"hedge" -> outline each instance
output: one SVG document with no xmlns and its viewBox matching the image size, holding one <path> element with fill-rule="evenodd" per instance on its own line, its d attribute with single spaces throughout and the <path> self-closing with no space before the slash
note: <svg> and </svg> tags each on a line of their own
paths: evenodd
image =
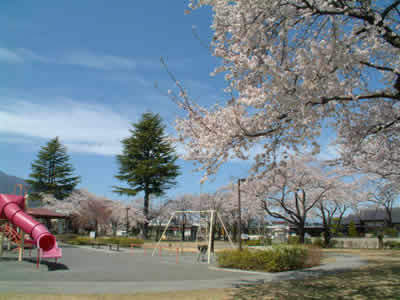
<svg viewBox="0 0 400 300">
<path fill-rule="evenodd" d="M 259 270 L 269 272 L 277 272 L 293 270 L 314 266 L 319 264 L 321 259 L 321 250 L 318 248 L 314 248 L 303 246 L 284 246 L 280 245 L 266 250 L 255 250 L 243 249 L 242 251 L 236 250 L 226 250 L 217 254 L 217 262 L 220 267 L 229 268 L 234 268 L 246 270 Z"/>
<path fill-rule="evenodd" d="M 269 238 L 265 239 L 255 240 L 248 240 L 244 241 L 244 244 L 248 246 L 258 246 L 271 245 L 272 243 L 271 244 L 271 239 L 267 239 Z"/>
<path fill-rule="evenodd" d="M 141 247 L 144 243 L 145 242 L 141 239 L 125 237 L 100 237 L 96 239 L 91 238 L 86 236 L 77 236 L 72 239 L 63 241 L 74 245 L 82 245 L 103 244 L 118 244 L 122 247 L 130 247 L 131 244 L 133 244 L 137 247 Z"/>
<path fill-rule="evenodd" d="M 99 243 L 108 244 L 118 244 L 123 247 L 128 247 L 132 244 L 134 244 L 136 246 L 141 246 L 144 244 L 144 240 L 136 238 L 124 237 L 100 237 L 102 238 L 98 238 L 95 240 Z"/>
</svg>

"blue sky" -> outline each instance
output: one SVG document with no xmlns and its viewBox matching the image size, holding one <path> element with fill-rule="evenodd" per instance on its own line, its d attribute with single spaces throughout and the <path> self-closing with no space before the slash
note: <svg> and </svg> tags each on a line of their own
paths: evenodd
<svg viewBox="0 0 400 300">
<path fill-rule="evenodd" d="M 120 184 L 114 177 L 118 168 L 115 157 L 121 150 L 120 140 L 127 136 L 131 121 L 135 123 L 143 112 L 152 111 L 161 115 L 167 126 L 168 133 L 173 134 L 173 122 L 181 112 L 164 94 L 174 86 L 160 62 L 161 55 L 175 76 L 188 88 L 191 96 L 205 106 L 224 99 L 224 82 L 222 76 L 209 77 L 217 62 L 193 34 L 193 27 L 206 45 L 212 36 L 211 25 L 211 10 L 204 8 L 185 16 L 188 1 L 88 1 L 43 1 L 1 1 L 0 8 L 0 154 L 1 159 L 0 170 L 11 175 L 27 178 L 30 172 L 30 165 L 40 149 L 49 139 L 58 136 L 67 147 L 77 174 L 83 178 L 80 186 L 94 193 L 116 199 L 127 200 L 112 193 L 111 186 Z M 177 187 L 167 192 L 169 196 L 185 193 L 199 193 L 201 174 L 193 172 L 193 163 L 179 160 L 182 171 Z M 245 176 L 249 167 L 249 162 L 232 162 L 223 167 L 215 180 L 204 184 L 201 191 L 212 192 L 232 179 Z M 159 89 L 153 86 L 157 82 Z"/>
<path fill-rule="evenodd" d="M 173 133 L 173 123 L 180 110 L 164 94 L 174 86 L 159 61 L 162 55 L 175 76 L 187 86 L 192 96 L 203 104 L 210 104 L 223 98 L 224 83 L 221 77 L 209 77 L 217 62 L 193 35 L 194 26 L 203 41 L 208 44 L 211 34 L 211 10 L 203 9 L 186 16 L 187 1 L 85 1 L 1 1 L 0 8 L 0 154 L 1 159 L 0 170 L 12 175 L 27 178 L 30 171 L 30 165 L 40 149 L 49 139 L 58 136 L 67 147 L 77 174 L 83 178 L 80 186 L 98 194 L 116 199 L 121 198 L 111 192 L 111 186 L 119 184 L 114 177 L 118 168 L 115 157 L 121 150 L 120 140 L 127 136 L 131 122 L 136 122 L 142 113 L 148 111 L 159 113 L 163 117 L 169 133 Z M 200 174 L 193 172 L 193 163 L 179 160 L 183 175 L 178 178 L 178 186 L 167 193 L 171 196 L 187 192 L 198 193 L 200 189 Z M 211 192 L 235 177 L 244 176 L 249 166 L 244 162 L 228 164 L 213 182 L 207 182 L 201 190 Z M 158 90 L 153 86 L 156 81 L 159 86 Z"/>
</svg>

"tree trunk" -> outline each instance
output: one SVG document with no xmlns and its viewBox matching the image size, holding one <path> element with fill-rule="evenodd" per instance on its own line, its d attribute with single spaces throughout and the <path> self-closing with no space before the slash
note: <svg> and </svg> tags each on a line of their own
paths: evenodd
<svg viewBox="0 0 400 300">
<path fill-rule="evenodd" d="M 117 227 L 119 227 L 115 224 L 112 224 L 113 235 L 115 238 L 117 231 Z"/>
<path fill-rule="evenodd" d="M 392 219 L 392 212 L 390 208 L 386 207 L 386 211 L 387 217 L 385 220 L 386 225 L 388 228 L 392 228 L 394 227 Z"/>
<path fill-rule="evenodd" d="M 297 230 L 299 238 L 299 242 L 300 244 L 304 244 L 305 240 L 305 231 L 304 224 L 299 224 Z"/>
<path fill-rule="evenodd" d="M 324 231 L 324 235 L 323 233 L 324 239 L 324 246 L 327 247 L 330 245 L 331 236 L 331 232 L 329 228 L 325 228 Z"/>
<path fill-rule="evenodd" d="M 98 234 L 98 222 L 96 218 L 95 223 L 95 238 L 97 238 Z"/>
<path fill-rule="evenodd" d="M 378 242 L 378 247 L 379 249 L 383 249 L 384 245 L 383 240 L 384 234 L 382 230 L 380 230 L 380 232 L 379 230 L 377 234 Z"/>
<path fill-rule="evenodd" d="M 150 196 L 148 191 L 146 190 L 145 189 L 144 202 L 144 214 L 145 220 L 143 226 L 143 238 L 146 239 L 148 238 L 148 224 L 149 206 L 149 196 Z"/>
<path fill-rule="evenodd" d="M 232 237 L 234 241 L 235 242 L 239 241 L 237 239 L 237 222 L 234 222 L 233 224 Z"/>
<path fill-rule="evenodd" d="M 211 244 L 211 252 L 214 252 L 214 246 L 215 236 L 216 232 L 215 231 L 216 225 L 215 227 L 216 223 L 216 219 L 214 218 L 213 224 L 211 224 L 210 230 L 211 232 L 211 228 L 215 229 L 213 231 L 212 229 Z"/>
<path fill-rule="evenodd" d="M 161 230 L 161 226 L 160 223 L 157 227 L 155 241 L 158 241 L 160 238 Z"/>
</svg>

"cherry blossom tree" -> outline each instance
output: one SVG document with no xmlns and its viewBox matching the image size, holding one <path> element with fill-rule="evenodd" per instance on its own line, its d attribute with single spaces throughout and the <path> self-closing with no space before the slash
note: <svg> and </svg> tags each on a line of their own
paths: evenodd
<svg viewBox="0 0 400 300">
<path fill-rule="evenodd" d="M 142 212 L 132 205 L 128 205 L 118 201 L 111 200 L 105 197 L 98 196 L 84 189 L 76 189 L 68 197 L 61 201 L 49 194 L 41 194 L 42 202 L 45 208 L 53 209 L 70 217 L 71 224 L 78 232 L 80 228 L 92 228 L 96 230 L 96 232 L 99 227 L 103 233 L 107 232 L 110 226 L 114 234 L 126 223 L 126 208 L 129 207 L 128 218 L 129 223 L 135 226 L 139 222 L 143 222 L 144 218 Z"/>
<path fill-rule="evenodd" d="M 42 193 L 40 194 L 41 200 L 45 208 L 51 209 L 70 217 L 67 220 L 67 227 L 78 233 L 82 225 L 82 219 L 80 213 L 81 206 L 81 202 L 86 200 L 87 191 L 82 189 L 77 189 L 72 191 L 70 195 L 62 201 L 57 199 L 51 194 Z"/>
<path fill-rule="evenodd" d="M 109 221 L 112 212 L 111 209 L 111 204 L 108 199 L 98 197 L 92 194 L 88 198 L 87 200 L 81 202 L 80 215 L 82 224 L 87 228 L 94 229 L 97 237 L 99 230 L 103 235 L 107 233 L 107 228 L 110 222 Z"/>
<path fill-rule="evenodd" d="M 328 246 L 333 235 L 335 229 L 339 229 L 345 213 L 352 208 L 357 207 L 366 201 L 366 193 L 359 190 L 363 188 L 359 186 L 359 182 L 355 180 L 352 182 L 344 182 L 344 178 L 338 177 L 333 180 L 334 184 L 321 199 L 317 204 L 313 212 L 315 216 L 322 221 L 323 229 L 324 245 Z"/>
<path fill-rule="evenodd" d="M 391 123 L 393 119 L 397 118 L 398 110 L 395 102 L 384 102 L 371 108 L 363 104 L 363 109 L 368 110 L 369 119 L 363 118 L 361 113 L 357 120 L 354 118 L 343 123 L 339 129 L 339 136 L 338 141 L 341 156 L 340 161 L 342 165 L 361 173 L 372 175 L 385 181 L 386 180 L 400 182 L 400 138 L 397 124 L 392 124 L 392 126 L 385 126 L 382 124 Z"/>
<path fill-rule="evenodd" d="M 312 157 L 308 156 L 300 156 L 290 155 L 287 160 L 282 160 L 280 164 L 263 173 L 262 175 L 257 175 L 247 181 L 243 186 L 244 190 L 256 201 L 260 201 L 266 213 L 272 217 L 283 220 L 295 227 L 302 243 L 304 242 L 305 228 L 307 218 L 310 217 L 318 206 L 322 207 L 324 212 L 329 206 L 327 202 L 323 202 L 324 198 L 329 199 L 332 193 L 340 189 L 340 182 L 338 176 L 334 176 L 324 171 Z"/>
<path fill-rule="evenodd" d="M 193 218 L 194 218 L 193 214 L 187 214 L 183 211 L 188 211 L 197 210 L 197 205 L 199 204 L 197 196 L 192 194 L 182 194 L 184 195 L 179 195 L 174 199 L 170 200 L 169 207 L 172 211 L 179 211 L 183 212 L 176 216 L 175 222 L 179 222 L 181 225 L 181 237 L 183 242 L 185 239 L 185 228 L 186 224 L 193 224 Z"/>
<path fill-rule="evenodd" d="M 171 199 L 162 199 L 162 198 L 157 201 L 153 200 L 149 208 L 149 212 L 148 216 L 149 220 L 149 223 L 156 227 L 155 230 L 155 241 L 158 241 L 161 237 L 162 230 L 162 226 L 166 224 L 170 218 L 173 212 L 173 208 L 171 206 Z"/>
<path fill-rule="evenodd" d="M 214 35 L 211 44 L 212 54 L 221 59 L 221 65 L 216 68 L 215 73 L 224 73 L 230 95 L 227 103 L 206 107 L 195 103 L 181 84 L 175 80 L 179 92 L 169 91 L 170 95 L 188 114 L 183 118 L 177 119 L 178 140 L 186 145 L 186 158 L 198 161 L 206 176 L 216 173 L 221 165 L 233 156 L 243 159 L 248 158 L 248 151 L 256 146 L 263 145 L 264 151 L 256 156 L 256 167 L 268 167 L 273 153 L 277 147 L 296 149 L 300 146 L 308 146 L 310 141 L 315 143 L 314 148 L 319 151 L 314 139 L 321 133 L 321 127 L 328 123 L 340 129 L 338 133 L 350 143 L 357 144 L 369 136 L 378 136 L 382 133 L 397 135 L 397 130 L 400 119 L 399 107 L 400 93 L 400 1 L 284 0 L 261 1 L 251 0 L 230 1 L 226 0 L 192 0 L 190 4 L 191 10 L 206 5 L 212 7 Z"/>
<path fill-rule="evenodd" d="M 114 237 L 118 231 L 116 230 L 128 229 L 127 235 L 129 233 L 129 229 L 133 226 L 137 226 L 139 223 L 143 223 L 145 218 L 144 217 L 142 211 L 130 204 L 126 204 L 120 201 L 111 201 L 109 205 L 111 212 L 109 219 L 112 229 Z"/>
<path fill-rule="evenodd" d="M 397 183 L 381 180 L 379 180 L 375 186 L 375 190 L 368 195 L 368 201 L 374 204 L 379 208 L 383 209 L 385 213 L 385 226 L 389 227 L 393 227 L 392 212 L 394 204 L 399 200 L 400 191 Z"/>
</svg>

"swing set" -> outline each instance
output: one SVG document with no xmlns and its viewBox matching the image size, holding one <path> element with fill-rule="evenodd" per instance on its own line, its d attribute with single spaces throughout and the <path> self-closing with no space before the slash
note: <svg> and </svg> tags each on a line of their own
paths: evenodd
<svg viewBox="0 0 400 300">
<path fill-rule="evenodd" d="M 180 215 L 193 214 L 196 216 L 198 215 L 198 221 L 199 227 L 196 234 L 196 248 L 198 249 L 199 253 L 197 257 L 198 262 L 202 256 L 202 259 L 207 253 L 207 263 L 210 264 L 211 260 L 211 251 L 212 237 L 214 233 L 215 229 L 216 222 L 220 223 L 226 234 L 230 243 L 231 247 L 234 248 L 234 245 L 230 236 L 222 219 L 216 210 L 204 210 L 194 211 L 190 210 L 188 211 L 175 211 L 171 216 L 156 246 L 153 251 L 152 256 L 156 253 L 157 249 L 160 249 L 161 240 L 165 238 L 165 235 L 171 223 L 174 218 Z M 199 238 L 207 244 L 200 244 Z"/>
</svg>

